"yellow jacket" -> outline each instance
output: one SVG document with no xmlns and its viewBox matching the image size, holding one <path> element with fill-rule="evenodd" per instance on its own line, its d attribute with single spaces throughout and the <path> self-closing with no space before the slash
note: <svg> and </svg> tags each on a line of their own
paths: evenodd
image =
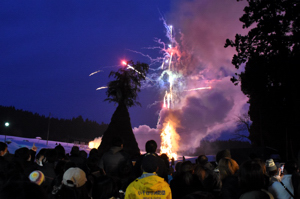
<svg viewBox="0 0 300 199">
<path fill-rule="evenodd" d="M 132 182 L 127 188 L 125 194 L 125 199 L 172 199 L 171 190 L 168 183 L 162 178 L 156 175 L 151 175 L 143 178 L 139 178 Z"/>
</svg>

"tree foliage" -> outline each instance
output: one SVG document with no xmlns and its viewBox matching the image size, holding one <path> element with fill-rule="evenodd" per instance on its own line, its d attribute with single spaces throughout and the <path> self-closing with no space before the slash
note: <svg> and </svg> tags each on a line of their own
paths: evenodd
<svg viewBox="0 0 300 199">
<path fill-rule="evenodd" d="M 25 137 L 29 138 L 42 137 L 43 141 L 47 139 L 47 135 L 49 118 L 39 114 L 21 110 L 16 109 L 13 107 L 8 107 L 0 106 L 0 119 L 1 123 L 0 128 L 0 134 L 5 134 L 14 136 Z M 88 119 L 83 120 L 82 116 L 78 116 L 71 119 L 64 119 L 50 118 L 49 139 L 50 140 L 69 142 L 77 141 L 88 142 L 92 140 L 97 137 L 100 137 L 108 127 L 108 124 L 99 124 L 95 121 L 92 121 Z M 3 127 L 5 122 L 10 122 L 10 126 L 7 128 Z"/>
<path fill-rule="evenodd" d="M 247 35 L 236 34 L 234 41 L 227 39 L 225 47 L 231 46 L 235 48 L 237 53 L 233 56 L 232 63 L 237 69 L 245 65 L 245 70 L 240 73 L 235 73 L 231 80 L 236 85 L 240 83 L 242 92 L 248 96 L 250 105 L 249 112 L 250 118 L 253 122 L 250 128 L 250 135 L 249 137 L 253 144 L 260 146 L 270 146 L 279 149 L 295 153 L 300 149 L 294 141 L 296 139 L 300 139 L 299 135 L 295 135 L 294 131 L 299 129 L 299 112 L 300 110 L 298 96 L 300 87 L 297 73 L 300 62 L 300 5 L 299 1 L 287 0 L 247 0 L 248 4 L 244 9 L 244 13 L 240 20 L 243 24 L 243 28 L 250 28 Z"/>
<path fill-rule="evenodd" d="M 133 61 L 129 61 L 128 63 L 127 61 L 127 66 L 120 68 L 117 72 L 113 71 L 109 74 L 109 78 L 111 76 L 116 79 L 114 80 L 109 82 L 108 85 L 108 89 L 106 93 L 108 97 L 105 101 L 120 103 L 124 103 L 127 107 L 130 107 L 136 105 L 141 105 L 137 100 L 137 96 L 140 91 L 141 83 L 142 80 L 145 80 L 147 72 L 148 72 L 149 66 L 148 64 L 137 62 L 135 65 Z M 130 66 L 133 68 L 128 68 L 128 65 Z"/>
</svg>

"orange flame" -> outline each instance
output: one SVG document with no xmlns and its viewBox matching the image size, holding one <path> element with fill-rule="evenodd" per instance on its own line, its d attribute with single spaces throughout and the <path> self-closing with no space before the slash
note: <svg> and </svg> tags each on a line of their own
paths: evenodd
<svg viewBox="0 0 300 199">
<path fill-rule="evenodd" d="M 169 120 L 163 130 L 160 136 L 161 136 L 161 144 L 160 151 L 161 155 L 163 153 L 167 154 L 169 158 L 173 158 L 172 157 L 176 160 L 177 160 L 177 154 L 176 152 L 178 148 L 178 142 L 180 138 L 175 129 L 175 125 L 171 123 L 171 120 Z"/>
<path fill-rule="evenodd" d="M 89 148 L 91 149 L 96 148 L 96 149 L 100 146 L 102 139 L 102 137 L 97 137 L 99 138 L 95 138 L 94 141 L 90 141 L 89 144 Z"/>
</svg>

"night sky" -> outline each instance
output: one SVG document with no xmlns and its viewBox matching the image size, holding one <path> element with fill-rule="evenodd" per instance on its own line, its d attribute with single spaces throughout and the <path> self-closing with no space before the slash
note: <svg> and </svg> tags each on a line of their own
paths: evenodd
<svg viewBox="0 0 300 199">
<path fill-rule="evenodd" d="M 178 107 L 175 111 L 180 122 L 182 139 L 182 143 L 196 143 L 202 138 L 209 134 L 213 137 L 217 137 L 224 131 L 228 132 L 234 130 L 236 117 L 248 111 L 247 99 L 242 93 L 239 87 L 232 84 L 229 79 L 236 70 L 231 63 L 231 59 L 234 53 L 234 49 L 224 48 L 226 38 L 234 39 L 235 33 L 246 33 L 238 19 L 242 16 L 245 3 L 232 0 L 125 0 L 82 1 L 66 0 L 37 1 L 3 0 L 0 3 L 0 106 L 10 106 L 47 116 L 51 113 L 51 117 L 68 119 L 79 116 L 100 122 L 109 123 L 116 106 L 112 103 L 104 102 L 105 96 L 105 90 L 95 90 L 99 87 L 104 86 L 112 79 L 108 79 L 109 72 L 118 69 L 122 60 L 130 60 L 143 62 L 151 64 L 150 59 L 132 51 L 137 51 L 155 58 L 163 55 L 159 49 L 146 49 L 150 47 L 159 46 L 155 39 L 160 39 L 167 44 L 166 30 L 161 19 L 163 17 L 169 25 L 173 25 L 176 39 L 184 53 L 183 59 L 184 67 L 180 69 L 184 75 L 186 88 L 193 88 L 211 85 L 212 89 L 183 93 Z M 129 109 L 132 125 L 137 138 L 158 135 L 156 127 L 159 115 L 164 118 L 164 113 L 159 111 L 163 105 L 161 101 L 165 91 L 157 85 L 148 85 L 144 84 L 138 100 L 143 105 Z M 99 70 L 103 71 L 92 76 L 88 74 Z M 158 68 L 160 64 L 152 64 L 150 68 Z"/>
</svg>

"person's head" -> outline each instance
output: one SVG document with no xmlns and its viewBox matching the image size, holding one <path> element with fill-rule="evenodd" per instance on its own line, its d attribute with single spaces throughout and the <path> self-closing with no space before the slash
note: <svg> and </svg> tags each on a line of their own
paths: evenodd
<svg viewBox="0 0 300 199">
<path fill-rule="evenodd" d="M 65 157 L 65 151 L 64 147 L 60 144 L 58 145 L 54 148 L 56 150 L 58 157 L 58 159 L 64 159 Z"/>
<path fill-rule="evenodd" d="M 248 160 L 244 162 L 243 162 L 240 168 L 239 173 L 239 179 L 241 187 L 241 189 L 244 191 L 242 192 L 247 192 L 255 190 L 259 190 L 265 187 L 265 177 L 263 169 L 261 163 L 257 160 Z"/>
<path fill-rule="evenodd" d="M 231 155 L 230 150 L 226 149 L 225 150 L 219 151 L 216 155 L 216 161 L 219 165 L 219 161 L 223 158 L 231 158 Z"/>
<path fill-rule="evenodd" d="M 17 149 L 15 152 L 14 157 L 18 159 L 18 160 L 25 161 L 30 161 L 31 157 L 29 149 L 25 147 L 24 147 Z"/>
<path fill-rule="evenodd" d="M 180 161 L 178 161 L 175 166 L 175 171 L 178 172 L 179 172 L 182 162 Z"/>
<path fill-rule="evenodd" d="M 287 174 L 293 174 L 299 171 L 298 167 L 297 162 L 293 160 L 290 160 L 286 162 L 284 166 L 284 172 Z"/>
<path fill-rule="evenodd" d="M 220 176 L 221 180 L 225 179 L 228 176 L 233 175 L 239 170 L 239 166 L 236 161 L 230 158 L 222 158 L 221 160 L 220 158 L 219 164 L 219 168 Z"/>
<path fill-rule="evenodd" d="M 70 153 L 72 157 L 73 156 L 79 156 L 79 151 L 80 151 L 78 146 L 73 146 Z"/>
<path fill-rule="evenodd" d="M 157 144 L 154 140 L 150 140 L 146 142 L 145 149 L 147 153 L 155 153 L 157 148 Z"/>
<path fill-rule="evenodd" d="M 91 149 L 89 153 L 89 157 L 98 157 L 99 153 L 100 152 L 96 149 L 95 148 Z"/>
<path fill-rule="evenodd" d="M 160 155 L 160 156 L 163 160 L 167 168 L 171 167 L 169 165 L 169 156 L 168 158 L 167 154 L 164 153 Z"/>
<path fill-rule="evenodd" d="M 122 138 L 118 137 L 116 137 L 116 136 L 112 138 L 112 146 L 117 147 L 123 147 L 123 142 Z"/>
<path fill-rule="evenodd" d="M 184 161 L 181 165 L 179 171 L 179 175 L 186 185 L 190 185 L 192 183 L 193 179 L 194 166 L 193 165 L 191 161 Z"/>
<path fill-rule="evenodd" d="M 197 161 L 197 163 L 201 165 L 206 165 L 204 164 L 208 163 L 208 159 L 207 156 L 203 155 L 199 155 L 201 156 L 198 156 Z"/>
<path fill-rule="evenodd" d="M 153 173 L 157 171 L 158 169 L 158 157 L 154 155 L 156 154 L 150 153 L 148 153 L 143 157 L 142 164 L 141 166 L 143 171 L 149 173 Z"/>
<path fill-rule="evenodd" d="M 8 149 L 7 150 L 8 147 L 6 143 L 2 142 L 0 142 L 0 156 L 4 156 L 6 154 Z"/>
<path fill-rule="evenodd" d="M 277 166 L 275 164 L 273 159 L 269 159 L 267 160 L 266 160 L 265 164 L 267 173 L 272 173 L 274 171 L 278 172 L 277 171 Z"/>
<path fill-rule="evenodd" d="M 86 154 L 88 153 L 83 150 L 82 149 L 79 153 L 79 156 L 85 159 L 86 159 L 88 155 Z"/>
<path fill-rule="evenodd" d="M 54 163 L 57 159 L 57 151 L 54 149 L 48 149 L 45 153 L 45 157 L 46 161 L 50 163 Z"/>
</svg>

